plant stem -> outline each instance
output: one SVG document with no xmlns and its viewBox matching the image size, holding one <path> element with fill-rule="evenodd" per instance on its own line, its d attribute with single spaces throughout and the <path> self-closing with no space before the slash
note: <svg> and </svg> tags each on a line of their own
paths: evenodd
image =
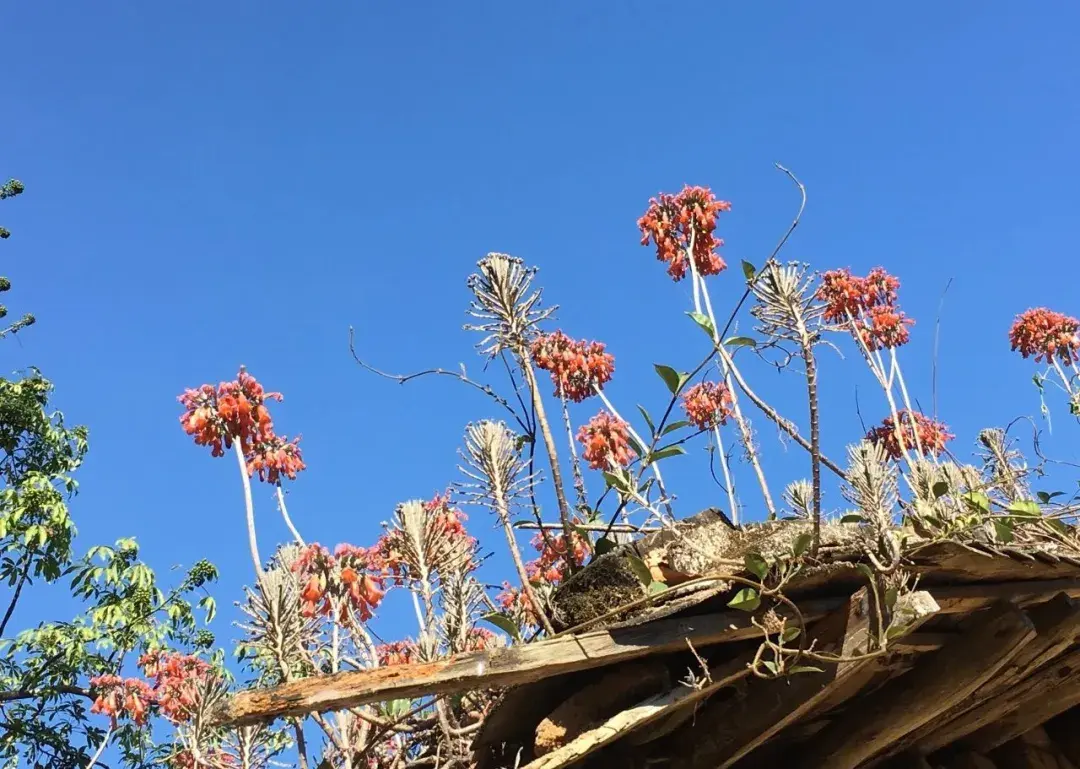
<svg viewBox="0 0 1080 769">
<path fill-rule="evenodd" d="M 901 368 L 897 359 L 896 353 L 894 348 L 890 348 L 891 366 L 896 375 L 896 379 L 900 386 L 901 394 L 910 419 L 913 419 L 914 410 L 908 392 Z M 927 456 L 922 444 L 921 438 L 918 431 L 915 427 L 914 421 L 912 421 L 912 427 L 916 448 L 920 456 Z"/>
<path fill-rule="evenodd" d="M 28 550 L 24 556 L 25 560 L 22 566 L 15 589 L 2 621 L 0 621 L 0 637 L 1 639 L 12 616 L 18 602 L 24 586 L 28 579 L 28 574 L 32 563 L 35 550 Z"/>
<path fill-rule="evenodd" d="M 536 415 L 536 420 L 541 429 L 548 455 L 551 472 L 561 520 L 564 530 L 565 540 L 568 545 L 572 540 L 572 528 L 570 512 L 564 489 L 557 450 L 531 361 L 526 350 L 518 355 L 527 386 L 531 394 Z M 566 559 L 569 572 L 573 572 L 576 568 L 568 554 Z"/>
<path fill-rule="evenodd" d="M 714 341 L 721 361 L 725 381 L 732 399 L 732 411 L 749 459 L 760 484 L 768 513 L 768 520 L 776 520 L 776 511 L 753 439 L 752 431 L 742 413 L 737 392 L 732 385 L 731 371 L 735 363 L 725 348 L 719 335 L 708 289 L 703 279 L 699 277 L 703 297 L 708 316 L 712 324 Z"/>
<path fill-rule="evenodd" d="M 256 535 L 254 509 L 250 479 L 244 454 L 238 439 L 233 441 L 233 445 L 237 459 L 243 486 L 245 502 L 247 529 L 250 551 L 257 577 L 261 579 L 264 574 L 262 563 L 258 550 Z"/>
<path fill-rule="evenodd" d="M 818 389 L 816 362 L 813 350 L 813 340 L 803 320 L 801 312 L 794 313 L 796 320 L 796 328 L 799 338 L 805 368 L 809 408 L 811 451 L 812 473 L 812 495 L 813 536 L 812 551 L 816 556 L 820 543 L 821 517 L 821 464 Z"/>
<path fill-rule="evenodd" d="M 729 465 L 724 448 L 719 426 L 714 426 L 714 433 L 720 458 L 720 462 L 726 485 L 729 501 L 732 524 L 738 525 L 739 517 L 734 482 L 730 472 Z"/>
<path fill-rule="evenodd" d="M 107 730 L 99 746 L 87 764 L 86 769 L 92 769 L 97 763 L 108 744 L 112 734 L 112 727 L 110 726 Z"/>
<path fill-rule="evenodd" d="M 281 513 L 288 528 L 295 539 L 302 548 L 306 544 L 304 540 L 293 523 L 289 515 L 286 505 L 283 492 L 282 486 L 279 482 L 276 486 L 276 494 L 278 506 Z"/>
<path fill-rule="evenodd" d="M 578 456 L 566 396 L 560 396 L 564 423 L 567 431 L 575 489 L 579 506 L 588 508 L 586 487 Z"/>
</svg>

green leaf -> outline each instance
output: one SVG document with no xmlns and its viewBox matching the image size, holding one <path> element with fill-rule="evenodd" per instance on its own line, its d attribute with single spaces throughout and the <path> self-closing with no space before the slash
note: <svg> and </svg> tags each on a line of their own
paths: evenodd
<svg viewBox="0 0 1080 769">
<path fill-rule="evenodd" d="M 966 503 L 974 509 L 986 513 L 990 513 L 990 501 L 986 494 L 979 492 L 967 492 L 960 496 Z"/>
<path fill-rule="evenodd" d="M 661 460 L 674 456 L 685 454 L 685 449 L 681 446 L 670 446 L 668 447 L 659 449 L 648 456 L 647 461 L 643 464 L 647 466 Z"/>
<path fill-rule="evenodd" d="M 786 644 L 798 638 L 801 632 L 800 628 L 792 626 L 793 627 L 787 627 L 783 632 L 781 638 Z"/>
<path fill-rule="evenodd" d="M 647 591 L 649 595 L 654 595 L 664 591 L 668 589 L 668 586 L 662 582 L 657 581 L 653 580 L 648 586 Z"/>
<path fill-rule="evenodd" d="M 865 518 L 861 515 L 853 513 L 844 515 L 840 520 L 840 523 L 859 523 L 857 524 L 865 523 Z"/>
<path fill-rule="evenodd" d="M 807 531 L 797 537 L 794 543 L 793 548 L 794 555 L 798 557 L 807 552 L 813 541 L 813 535 Z"/>
<path fill-rule="evenodd" d="M 752 338 L 744 336 L 737 336 L 735 337 L 731 337 L 724 341 L 725 346 L 735 348 L 745 346 L 753 348 L 756 347 L 756 341 Z"/>
<path fill-rule="evenodd" d="M 899 592 L 898 588 L 894 586 L 886 589 L 885 594 L 885 604 L 890 613 L 893 609 L 899 596 Z"/>
<path fill-rule="evenodd" d="M 751 281 L 756 275 L 757 271 L 753 264 L 746 260 L 742 260 L 741 264 L 744 276 L 747 281 Z"/>
<path fill-rule="evenodd" d="M 622 474 L 613 472 L 606 471 L 602 473 L 609 486 L 622 494 L 629 495 L 631 490 Z"/>
<path fill-rule="evenodd" d="M 481 620 L 486 622 L 496 627 L 512 637 L 516 641 L 521 641 L 520 629 L 516 623 L 508 616 L 500 613 L 493 612 L 482 616 Z"/>
<path fill-rule="evenodd" d="M 628 434 L 626 437 L 627 442 L 637 455 L 637 456 L 641 457 L 645 456 L 646 452 L 644 448 L 633 435 Z"/>
<path fill-rule="evenodd" d="M 1037 517 L 1041 516 L 1041 509 L 1036 501 L 1029 500 L 1021 500 L 1011 503 L 1007 509 L 1007 511 L 1022 516 L 1033 517 Z"/>
<path fill-rule="evenodd" d="M 634 555 L 627 555 L 627 561 L 632 571 L 642 585 L 646 587 L 652 583 L 653 579 L 651 571 L 641 558 Z"/>
<path fill-rule="evenodd" d="M 216 603 L 214 598 L 210 596 L 205 596 L 200 600 L 198 605 L 206 611 L 205 623 L 211 623 L 216 615 Z"/>
<path fill-rule="evenodd" d="M 715 340 L 717 335 L 715 327 L 709 317 L 699 312 L 688 312 L 687 314 L 706 332 L 711 340 Z"/>
<path fill-rule="evenodd" d="M 812 666 L 803 666 L 794 666 L 787 671 L 792 674 L 809 673 L 820 673 L 824 672 L 823 669 Z"/>
<path fill-rule="evenodd" d="M 594 551 L 596 556 L 600 556 L 617 548 L 618 544 L 606 537 L 601 537 L 594 543 Z"/>
<path fill-rule="evenodd" d="M 666 425 L 661 434 L 661 435 L 665 435 L 687 426 L 691 423 L 685 420 L 679 420 Z"/>
<path fill-rule="evenodd" d="M 870 581 L 872 582 L 876 579 L 874 573 L 870 567 L 865 564 L 857 564 L 856 568 Z"/>
<path fill-rule="evenodd" d="M 735 596 L 727 605 L 731 608 L 749 612 L 753 612 L 759 608 L 761 602 L 758 592 L 752 588 L 747 587 L 740 590 Z"/>
<path fill-rule="evenodd" d="M 639 404 L 637 407 L 642 416 L 650 431 L 650 434 L 655 435 L 656 429 L 653 421 L 651 417 L 645 408 Z"/>
<path fill-rule="evenodd" d="M 945 481 L 939 481 L 933 484 L 932 489 L 935 499 L 939 499 L 947 494 L 949 489 L 949 484 Z"/>
<path fill-rule="evenodd" d="M 994 535 L 996 540 L 1003 544 L 1007 544 L 1013 541 L 1013 534 L 1012 523 L 1008 519 L 994 518 L 993 521 Z"/>
<path fill-rule="evenodd" d="M 744 565 L 747 571 L 757 576 L 762 581 L 768 573 L 770 568 L 769 564 L 760 554 L 749 552 L 744 555 Z"/>
<path fill-rule="evenodd" d="M 775 676 L 778 674 L 778 668 L 776 662 L 771 660 L 764 660 L 761 664 L 771 673 Z"/>
<path fill-rule="evenodd" d="M 677 392 L 680 386 L 681 378 L 680 374 L 672 367 L 661 364 L 654 364 L 654 368 L 659 375 L 663 380 L 671 393 L 673 394 Z"/>
</svg>

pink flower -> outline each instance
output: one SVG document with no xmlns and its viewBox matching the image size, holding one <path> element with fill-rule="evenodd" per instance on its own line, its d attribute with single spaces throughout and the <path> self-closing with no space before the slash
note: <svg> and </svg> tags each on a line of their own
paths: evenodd
<svg viewBox="0 0 1080 769">
<path fill-rule="evenodd" d="M 593 385 L 603 387 L 611 378 L 614 368 L 614 357 L 606 352 L 603 343 L 573 340 L 560 331 L 553 333 L 539 336 L 532 344 L 531 355 L 537 366 L 551 374 L 556 396 L 564 396 L 575 402 L 580 402 L 594 394 Z"/>
<path fill-rule="evenodd" d="M 724 424 L 731 413 L 733 402 L 730 391 L 726 384 L 721 382 L 702 382 L 689 389 L 683 396 L 683 407 L 689 422 L 701 430 L 709 429 L 717 425 Z"/>
<path fill-rule="evenodd" d="M 629 434 L 628 425 L 604 410 L 591 419 L 588 424 L 581 427 L 576 437 L 583 446 L 582 456 L 589 464 L 592 469 L 610 470 L 617 466 L 627 466 L 636 454 L 629 444 Z"/>
<path fill-rule="evenodd" d="M 1044 308 L 1028 309 L 1016 318 L 1010 332 L 1011 349 L 1019 351 L 1024 358 L 1034 355 L 1036 362 L 1051 361 L 1056 357 L 1068 366 L 1077 360 L 1080 352 L 1080 339 L 1077 334 L 1080 323 L 1076 318 Z"/>
<path fill-rule="evenodd" d="M 905 448 L 915 451 L 921 443 L 923 455 L 938 455 L 944 452 L 947 442 L 956 436 L 948 432 L 945 424 L 919 413 L 903 410 L 898 413 L 901 433 Z M 897 460 L 904 454 L 897 435 L 896 423 L 891 415 L 883 421 L 881 425 L 870 430 L 866 436 L 869 441 L 882 446 L 890 457 Z M 919 442 L 916 442 L 916 434 Z"/>
<path fill-rule="evenodd" d="M 718 200 L 708 188 L 686 186 L 678 195 L 662 194 L 650 200 L 648 210 L 638 221 L 638 227 L 642 234 L 641 245 L 655 243 L 657 259 L 668 264 L 668 273 L 677 282 L 685 277 L 688 265 L 687 253 L 693 240 L 694 267 L 700 276 L 716 275 L 726 268 L 726 264 L 717 252 L 724 240 L 714 237 L 718 213 L 730 211 L 730 202 Z"/>
</svg>

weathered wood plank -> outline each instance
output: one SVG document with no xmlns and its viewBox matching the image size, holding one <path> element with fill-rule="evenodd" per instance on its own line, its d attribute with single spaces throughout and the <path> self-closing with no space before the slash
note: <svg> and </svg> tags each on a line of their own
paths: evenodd
<svg viewBox="0 0 1080 769">
<path fill-rule="evenodd" d="M 1005 716 L 970 735 L 963 743 L 983 752 L 988 752 L 1044 723 L 1054 717 L 1080 704 L 1080 651 L 1076 651 L 1053 663 L 1023 683 L 1039 679 L 1035 684 L 1030 686 L 1027 695 Z"/>
<path fill-rule="evenodd" d="M 401 665 L 308 678 L 267 689 L 242 692 L 223 703 L 212 719 L 216 725 L 243 725 L 285 716 L 347 708 L 369 703 L 523 684 L 557 675 L 601 667 L 660 653 L 684 651 L 688 640 L 698 648 L 757 637 L 761 631 L 752 625 L 753 614 L 740 611 L 727 611 L 722 613 L 658 621 L 643 626 L 566 635 L 527 645 L 466 654 L 435 662 Z M 845 602 L 843 598 L 808 601 L 801 608 L 805 619 L 812 622 Z"/>
<path fill-rule="evenodd" d="M 1022 682 L 1071 646 L 1080 633 L 1080 604 L 1062 593 L 1047 602 L 1033 607 L 1027 613 L 1036 630 L 1037 636 L 1019 652 L 998 674 L 979 689 L 973 697 L 961 703 L 906 737 L 895 749 L 899 750 L 915 744 L 924 754 L 932 753 L 958 740 L 1000 717 L 1009 708 L 1009 704 L 1024 686 Z M 1010 692 L 1003 699 L 997 699 L 1003 692 Z"/>
<path fill-rule="evenodd" d="M 284 716 L 346 708 L 375 702 L 526 684 L 552 676 L 605 666 L 613 663 L 683 649 L 687 638 L 698 647 L 745 640 L 759 634 L 744 612 L 724 612 L 690 618 L 671 618 L 639 626 L 562 636 L 525 646 L 467 654 L 441 661 L 348 672 L 299 680 L 268 689 L 244 691 L 225 701 L 213 717 L 216 725 L 237 725 L 255 723 Z M 971 612 L 1001 599 L 1022 604 L 1044 600 L 1060 592 L 1080 598 L 1080 580 L 1039 580 L 1027 582 L 981 584 L 937 587 L 931 591 L 942 614 Z M 799 605 L 807 622 L 815 621 L 845 603 L 844 597 L 801 601 Z"/>
<path fill-rule="evenodd" d="M 1018 708 L 1025 709 L 1033 708 L 1036 714 L 1041 714 L 1040 702 L 1054 696 L 1062 683 L 1071 680 L 1080 668 L 1080 650 L 1075 650 L 1042 667 L 1031 675 L 971 709 L 929 736 L 924 742 L 925 752 L 931 752 L 931 748 L 947 751 L 949 744 L 986 753 L 1009 739 L 1069 708 L 1065 707 L 1040 717 L 1007 738 L 1000 721 Z"/>
<path fill-rule="evenodd" d="M 1075 765 L 1057 749 L 1041 729 L 1036 729 L 1003 745 L 992 753 L 997 769 L 1078 769 Z"/>
<path fill-rule="evenodd" d="M 827 766 L 831 769 L 853 769 L 880 753 L 905 735 L 969 696 L 999 670 L 1035 636 L 1035 629 L 1025 614 L 1014 606 L 1003 602 L 974 617 L 970 626 L 953 642 L 922 660 L 911 671 L 864 698 L 859 707 L 834 720 L 813 739 L 803 757 L 806 766 Z"/>
</svg>

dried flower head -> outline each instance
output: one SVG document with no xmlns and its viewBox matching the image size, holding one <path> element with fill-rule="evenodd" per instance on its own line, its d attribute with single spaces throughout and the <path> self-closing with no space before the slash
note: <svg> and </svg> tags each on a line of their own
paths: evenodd
<svg viewBox="0 0 1080 769">
<path fill-rule="evenodd" d="M 800 341 L 808 334 L 812 334 L 811 343 L 816 341 L 816 323 L 822 316 L 824 308 L 813 289 L 813 277 L 807 275 L 806 267 L 798 263 L 781 264 L 771 261 L 752 284 L 751 289 L 757 301 L 751 311 L 752 315 L 760 321 L 759 331 L 767 336 Z"/>
<path fill-rule="evenodd" d="M 1021 452 L 1011 446 L 1005 430 L 998 428 L 989 428 L 981 431 L 978 436 L 978 442 L 982 447 L 983 475 L 990 487 L 996 489 L 1009 502 L 1031 498 L 1026 480 L 1028 469 Z"/>
<path fill-rule="evenodd" d="M 1049 362 L 1058 357 L 1065 365 L 1070 365 L 1078 359 L 1080 351 L 1080 338 L 1077 333 L 1080 328 L 1080 320 L 1045 308 L 1033 308 L 1017 316 L 1009 333 L 1012 350 L 1019 351 L 1024 358 L 1034 356 L 1037 363 L 1045 360 Z"/>
<path fill-rule="evenodd" d="M 871 429 L 865 437 L 872 443 L 882 446 L 889 457 L 897 459 L 902 457 L 905 449 L 915 450 L 920 445 L 924 456 L 939 455 L 945 450 L 946 443 L 956 436 L 948 432 L 947 426 L 943 423 L 917 412 L 902 410 L 898 412 L 900 437 L 898 437 L 896 423 L 891 415 L 885 418 L 880 426 Z M 899 443 L 902 437 L 903 446 Z"/>
<path fill-rule="evenodd" d="M 845 497 L 876 527 L 883 528 L 891 523 L 894 509 L 898 499 L 898 475 L 896 467 L 888 461 L 889 456 L 882 444 L 868 441 L 863 441 L 848 448 L 849 462 L 847 485 L 841 490 Z"/>
<path fill-rule="evenodd" d="M 436 495 L 431 501 L 413 500 L 399 504 L 394 511 L 394 517 L 376 548 L 389 571 L 393 572 L 400 581 L 426 580 L 457 571 L 474 568 L 476 541 L 464 529 L 465 514 L 450 504 L 448 495 Z"/>
<path fill-rule="evenodd" d="M 702 382 L 687 390 L 683 397 L 683 407 L 689 422 L 701 430 L 710 429 L 715 426 L 725 424 L 732 411 L 733 401 L 730 390 L 724 382 Z"/>
<path fill-rule="evenodd" d="M 536 324 L 551 316 L 556 308 L 539 309 L 541 290 L 532 290 L 532 281 L 537 269 L 525 267 L 522 260 L 505 254 L 491 253 L 478 262 L 478 270 L 468 280 L 468 285 L 474 296 L 469 313 L 480 322 L 466 325 L 465 329 L 479 331 L 486 334 L 477 347 L 486 355 L 494 356 L 506 349 L 522 354 L 526 351 Z"/>
<path fill-rule="evenodd" d="M 583 446 L 582 455 L 592 469 L 611 470 L 618 466 L 628 466 L 636 453 L 629 443 L 629 432 L 627 424 L 605 411 L 601 411 L 579 430 L 576 438 Z"/>
<path fill-rule="evenodd" d="M 724 242 L 714 235 L 719 213 L 730 211 L 730 202 L 718 200 L 708 188 L 686 186 L 678 195 L 662 194 L 650 200 L 648 209 L 638 221 L 638 227 L 642 234 L 641 245 L 646 246 L 655 242 L 657 259 L 668 264 L 668 274 L 677 282 L 685 277 L 688 267 L 687 251 L 692 249 L 695 269 L 700 276 L 718 275 L 727 265 L 717 252 Z"/>
<path fill-rule="evenodd" d="M 475 503 L 509 507 L 515 499 L 527 495 L 535 480 L 535 476 L 528 473 L 528 462 L 521 457 L 518 437 L 502 422 L 484 420 L 467 426 L 463 456 L 466 465 L 459 469 L 474 482 L 463 487 Z"/>
<path fill-rule="evenodd" d="M 606 351 L 603 343 L 571 339 L 560 330 L 553 333 L 540 335 L 532 343 L 531 352 L 533 360 L 538 367 L 550 373 L 554 384 L 556 396 L 565 397 L 574 402 L 580 402 L 594 394 L 593 385 L 602 388 L 611 378 L 614 368 L 614 357 Z"/>
<path fill-rule="evenodd" d="M 813 503 L 813 486 L 808 480 L 799 480 L 791 483 L 786 487 L 783 493 L 784 500 L 791 511 L 796 517 L 810 519 Z"/>
</svg>

